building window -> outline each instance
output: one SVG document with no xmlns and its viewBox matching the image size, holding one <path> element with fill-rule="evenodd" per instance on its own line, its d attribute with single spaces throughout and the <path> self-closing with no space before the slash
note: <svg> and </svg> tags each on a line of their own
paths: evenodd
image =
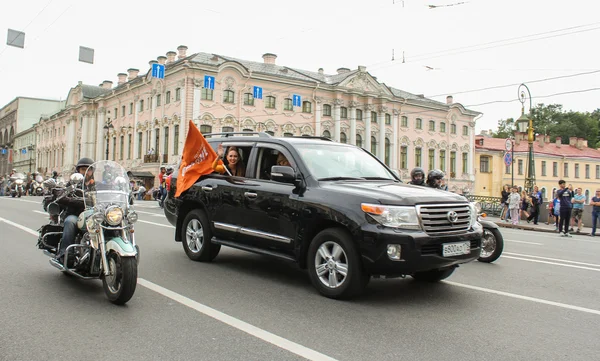
<svg viewBox="0 0 600 361">
<path fill-rule="evenodd" d="M 590 200 L 590 193 L 589 189 L 586 189 L 585 192 L 585 204 L 589 204 Z"/>
<path fill-rule="evenodd" d="M 356 120 L 358 120 L 362 121 L 363 119 L 363 111 L 359 109 L 356 109 Z"/>
<path fill-rule="evenodd" d="M 214 97 L 214 93 L 213 89 L 202 88 L 201 95 L 201 99 L 204 100 L 208 100 L 212 101 Z"/>
<path fill-rule="evenodd" d="M 356 134 L 356 146 L 363 148 L 362 147 L 362 138 L 360 134 Z"/>
<path fill-rule="evenodd" d="M 417 129 L 422 129 L 422 119 L 418 118 L 416 118 L 415 127 Z"/>
<path fill-rule="evenodd" d="M 596 165 L 596 177 L 594 178 L 599 179 L 600 179 L 600 165 Z"/>
<path fill-rule="evenodd" d="M 542 161 L 541 164 L 541 174 L 542 176 L 546 176 L 547 174 L 546 165 L 546 161 Z"/>
<path fill-rule="evenodd" d="M 377 139 L 373 136 L 371 136 L 371 153 L 374 155 L 378 154 L 377 153 Z"/>
<path fill-rule="evenodd" d="M 302 104 L 302 112 L 305 113 L 312 113 L 312 103 L 308 101 L 304 101 Z"/>
<path fill-rule="evenodd" d="M 401 119 L 401 127 L 408 127 L 408 118 L 406 116 L 402 116 Z"/>
<path fill-rule="evenodd" d="M 429 123 L 429 131 L 430 131 L 434 132 L 435 130 L 435 122 L 434 120 L 430 120 Z"/>
<path fill-rule="evenodd" d="M 400 159 L 400 168 L 403 169 L 408 169 L 407 162 L 407 157 L 408 147 L 406 146 L 401 146 Z"/>
<path fill-rule="evenodd" d="M 331 135 L 329 131 L 328 130 L 324 130 L 322 136 L 326 138 L 331 139 Z"/>
<path fill-rule="evenodd" d="M 276 98 L 273 96 L 267 96 L 265 99 L 265 108 L 275 108 Z"/>
<path fill-rule="evenodd" d="M 505 173 L 507 174 L 511 174 L 511 165 L 506 165 L 505 168 Z"/>
<path fill-rule="evenodd" d="M 163 153 L 168 155 L 169 153 L 169 127 L 165 127 L 164 130 L 164 146 Z"/>
<path fill-rule="evenodd" d="M 171 92 L 169 91 L 166 92 L 165 102 L 166 104 L 170 104 L 171 100 Z"/>
<path fill-rule="evenodd" d="M 229 133 L 234 132 L 234 128 L 229 126 L 225 126 L 224 128 L 223 126 L 221 131 L 224 133 Z"/>
<path fill-rule="evenodd" d="M 451 124 L 451 134 L 456 134 L 456 124 Z"/>
<path fill-rule="evenodd" d="M 137 159 L 139 159 L 141 158 L 142 150 L 142 146 L 143 134 L 142 132 L 138 132 L 138 142 L 137 155 Z"/>
<path fill-rule="evenodd" d="M 545 200 L 546 198 L 546 189 L 545 187 L 541 189 L 542 195 L 542 200 Z"/>
<path fill-rule="evenodd" d="M 159 154 L 160 138 L 160 130 L 158 127 L 155 131 L 155 139 L 154 144 L 155 154 Z"/>
<path fill-rule="evenodd" d="M 179 88 L 178 87 L 175 91 L 175 101 L 180 101 L 181 99 L 181 89 Z"/>
<path fill-rule="evenodd" d="M 230 90 L 225 90 L 223 93 L 223 102 L 226 103 L 234 103 L 234 92 Z"/>
<path fill-rule="evenodd" d="M 173 153 L 174 155 L 178 155 L 179 139 L 179 125 L 174 125 L 174 146 Z"/>
<path fill-rule="evenodd" d="M 341 119 L 347 119 L 348 117 L 348 111 L 346 107 L 341 107 L 340 110 L 340 115 Z"/>
<path fill-rule="evenodd" d="M 580 164 L 576 163 L 574 168 L 575 178 L 579 178 L 580 174 L 579 173 L 579 165 Z"/>
<path fill-rule="evenodd" d="M 440 168 L 444 173 L 446 170 L 446 150 L 440 150 L 439 152 L 439 156 Z"/>
<path fill-rule="evenodd" d="M 116 108 L 114 108 L 114 118 L 117 119 L 118 115 L 118 109 Z"/>
<path fill-rule="evenodd" d="M 275 135 L 273 131 L 267 131 L 269 130 L 266 131 L 264 132 L 270 135 L 273 136 Z"/>
<path fill-rule="evenodd" d="M 523 160 L 519 159 L 518 162 L 518 175 L 523 175 Z"/>
<path fill-rule="evenodd" d="M 293 111 L 293 104 L 292 99 L 288 98 L 285 98 L 284 101 L 284 110 L 287 111 Z"/>
<path fill-rule="evenodd" d="M 290 133 L 287 132 L 282 135 L 285 137 L 293 137 L 293 135 L 294 134 Z"/>
<path fill-rule="evenodd" d="M 254 106 L 254 98 L 252 93 L 245 93 L 244 96 L 244 105 L 253 106 Z"/>
<path fill-rule="evenodd" d="M 455 151 L 451 151 L 450 154 L 450 170 L 452 174 L 456 174 L 456 153 Z"/>
<path fill-rule="evenodd" d="M 469 135 L 469 131 L 468 126 L 464 125 L 466 126 L 463 126 L 463 136 L 467 136 Z"/>
<path fill-rule="evenodd" d="M 156 97 L 156 105 L 157 107 L 162 105 L 162 101 L 161 94 L 157 94 Z"/>
<path fill-rule="evenodd" d="M 341 132 L 340 135 L 340 142 L 346 144 L 347 142 L 347 137 L 345 132 Z"/>
<path fill-rule="evenodd" d="M 132 135 L 130 134 L 128 134 L 128 152 L 127 159 L 129 160 L 131 159 L 133 143 L 132 145 Z"/>
<path fill-rule="evenodd" d="M 566 178 L 570 177 L 569 176 L 568 172 L 569 168 L 568 167 L 568 163 L 564 163 L 564 175 L 562 175 Z"/>
<path fill-rule="evenodd" d="M 119 159 L 122 160 L 123 160 L 124 152 L 124 137 L 122 134 L 120 137 L 120 154 Z"/>
<path fill-rule="evenodd" d="M 428 169 L 431 170 L 435 169 L 435 150 L 433 149 L 429 149 L 428 152 Z"/>
<path fill-rule="evenodd" d="M 558 177 L 558 164 L 557 162 L 553 162 L 553 177 Z"/>
<path fill-rule="evenodd" d="M 489 173 L 490 171 L 490 157 L 486 156 L 480 156 L 480 172 L 483 173 Z"/>
<path fill-rule="evenodd" d="M 116 137 L 113 137 L 113 145 L 112 160 L 115 161 L 116 161 Z M 78 145 L 81 146 L 81 144 Z M 80 158 L 80 156 L 77 157 Z"/>
<path fill-rule="evenodd" d="M 590 179 L 590 166 L 591 165 L 587 164 L 585 166 L 585 177 L 586 179 Z"/>
<path fill-rule="evenodd" d="M 387 138 L 385 138 L 384 148 L 385 146 L 384 153 L 384 161 L 386 165 L 390 166 L 390 159 L 391 147 L 390 140 Z"/>
<path fill-rule="evenodd" d="M 440 122 L 440 132 L 442 133 L 446 133 L 446 123 L 444 122 Z"/>
<path fill-rule="evenodd" d="M 377 113 L 375 112 L 371 112 L 371 122 L 373 123 L 377 123 Z"/>
<path fill-rule="evenodd" d="M 133 105 L 135 104 L 131 103 L 129 105 L 129 115 L 133 114 Z"/>
<path fill-rule="evenodd" d="M 391 115 L 389 114 L 385 114 L 385 124 L 387 125 L 391 125 Z"/>
<path fill-rule="evenodd" d="M 200 128 L 200 132 L 203 134 L 208 134 L 212 133 L 212 126 L 210 125 L 201 125 Z"/>
<path fill-rule="evenodd" d="M 468 174 L 468 153 L 462 153 L 462 173 L 464 174 Z"/>
<path fill-rule="evenodd" d="M 331 116 L 331 106 L 327 104 L 324 104 L 323 107 L 323 116 Z"/>
<path fill-rule="evenodd" d="M 144 108 L 144 100 L 140 100 L 139 103 L 139 112 L 143 112 Z"/>
<path fill-rule="evenodd" d="M 420 148 L 415 148 L 415 167 L 421 167 L 422 165 L 422 149 Z"/>
</svg>

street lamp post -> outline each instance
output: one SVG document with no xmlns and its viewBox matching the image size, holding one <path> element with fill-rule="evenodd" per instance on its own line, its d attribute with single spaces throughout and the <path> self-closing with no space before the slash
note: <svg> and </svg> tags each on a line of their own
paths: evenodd
<svg viewBox="0 0 600 361">
<path fill-rule="evenodd" d="M 520 117 L 516 122 L 519 132 L 523 133 L 528 132 L 528 147 L 527 166 L 526 177 L 524 187 L 525 191 L 529 193 L 533 191 L 533 187 L 535 183 L 535 165 L 533 148 L 534 138 L 533 120 L 527 117 L 524 112 L 524 106 L 526 99 L 529 99 L 530 105 L 530 113 L 531 115 L 532 105 L 531 95 L 528 87 L 524 84 L 519 85 L 519 100 L 522 105 L 522 113 Z M 525 92 L 526 89 L 527 95 Z"/>
<path fill-rule="evenodd" d="M 109 133 L 114 129 L 114 125 L 113 127 L 112 122 L 108 121 L 104 126 L 103 128 L 106 139 L 106 160 L 110 159 L 109 158 Z"/>
<path fill-rule="evenodd" d="M 34 147 L 30 145 L 30 146 L 27 147 L 27 149 L 29 153 L 29 173 L 31 173 L 32 169 L 32 153 L 34 149 Z"/>
</svg>

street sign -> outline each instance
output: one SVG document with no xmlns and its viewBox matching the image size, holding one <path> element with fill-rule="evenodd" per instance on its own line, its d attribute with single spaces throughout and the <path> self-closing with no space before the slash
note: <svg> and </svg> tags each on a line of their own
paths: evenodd
<svg viewBox="0 0 600 361">
<path fill-rule="evenodd" d="M 211 76 L 205 75 L 204 78 L 204 88 L 209 89 L 214 89 L 215 83 L 215 78 Z"/>
<path fill-rule="evenodd" d="M 2 155 L 7 154 L 7 150 L 5 149 L 1 149 L 1 154 L 4 154 Z"/>
<path fill-rule="evenodd" d="M 165 69 L 165 65 L 154 63 L 152 66 L 152 77 L 160 79 L 164 79 Z"/>
<path fill-rule="evenodd" d="M 511 151 L 512 149 L 512 139 L 508 138 L 509 139 L 506 139 L 505 143 L 505 147 L 506 151 Z"/>
<path fill-rule="evenodd" d="M 93 64 L 94 60 L 94 49 L 82 46 L 80 46 L 79 49 L 79 61 L 82 62 Z"/>
<path fill-rule="evenodd" d="M 301 96 L 299 95 L 294 94 L 293 97 L 293 106 L 300 107 L 301 107 Z"/>
<path fill-rule="evenodd" d="M 24 32 L 11 29 L 8 29 L 7 40 L 7 45 L 20 48 L 24 48 L 25 34 Z"/>
<path fill-rule="evenodd" d="M 253 97 L 256 99 L 262 99 L 263 90 L 262 87 L 254 86 L 253 89 Z"/>
<path fill-rule="evenodd" d="M 24 147 L 21 151 L 22 154 L 26 154 L 27 153 L 27 149 L 25 148 Z"/>
<path fill-rule="evenodd" d="M 509 166 L 512 162 L 512 156 L 510 152 L 506 152 L 504 156 L 504 162 L 506 166 Z"/>
</svg>

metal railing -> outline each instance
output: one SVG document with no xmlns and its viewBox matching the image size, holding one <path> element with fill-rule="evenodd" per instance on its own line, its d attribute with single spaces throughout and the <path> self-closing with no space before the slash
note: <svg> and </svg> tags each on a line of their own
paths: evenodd
<svg viewBox="0 0 600 361">
<path fill-rule="evenodd" d="M 501 197 L 500 197 L 469 195 L 464 196 L 471 202 L 477 202 L 481 205 L 481 210 L 489 215 L 500 216 L 502 212 L 503 206 L 501 203 Z"/>
</svg>

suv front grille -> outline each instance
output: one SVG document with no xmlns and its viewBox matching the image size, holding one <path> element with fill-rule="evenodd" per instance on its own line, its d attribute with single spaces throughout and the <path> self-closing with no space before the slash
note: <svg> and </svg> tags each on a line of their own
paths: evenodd
<svg viewBox="0 0 600 361">
<path fill-rule="evenodd" d="M 470 207 L 466 204 L 440 204 L 436 205 L 421 205 L 417 206 L 417 211 L 424 231 L 431 235 L 442 235 L 460 233 L 467 231 L 470 223 Z M 458 216 L 456 222 L 451 222 L 449 218 L 450 212 L 456 212 L 457 216 Z"/>
</svg>

